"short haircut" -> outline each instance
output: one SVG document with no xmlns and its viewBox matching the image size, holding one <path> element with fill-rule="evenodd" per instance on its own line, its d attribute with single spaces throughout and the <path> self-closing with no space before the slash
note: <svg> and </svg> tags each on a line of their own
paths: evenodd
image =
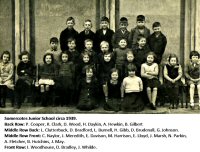
<svg viewBox="0 0 200 152">
<path fill-rule="evenodd" d="M 127 56 L 131 54 L 131 55 L 135 56 L 134 55 L 133 51 L 129 50 L 126 54 Z"/>
<path fill-rule="evenodd" d="M 66 23 L 69 21 L 73 21 L 74 25 L 75 23 L 75 19 L 72 17 L 68 17 L 66 21 Z"/>
<path fill-rule="evenodd" d="M 90 54 L 87 52 L 82 52 L 80 55 L 80 56 L 82 60 L 84 56 L 87 55 L 88 55 L 88 56 L 90 60 Z"/>
<path fill-rule="evenodd" d="M 23 51 L 18 55 L 20 56 L 18 56 L 20 60 L 22 60 L 22 56 L 25 55 L 29 56 L 28 57 L 29 60 L 30 58 L 30 53 L 27 51 Z"/>
<path fill-rule="evenodd" d="M 52 37 L 50 40 L 50 44 L 51 42 L 58 43 L 58 38 L 56 37 Z"/>
<path fill-rule="evenodd" d="M 1 58 L 2 60 L 3 58 L 4 53 L 5 54 L 9 55 L 9 60 L 10 62 L 11 55 L 9 51 L 7 50 L 6 50 L 2 53 Z"/>
<path fill-rule="evenodd" d="M 93 22 L 89 19 L 87 19 L 83 22 L 86 23 L 84 22 L 88 22 L 92 23 Z"/>
<path fill-rule="evenodd" d="M 66 52 L 68 51 L 64 51 L 60 53 L 60 61 L 62 61 L 62 55 L 65 54 L 68 56 L 68 61 L 72 60 L 71 59 L 70 53 Z"/>
<path fill-rule="evenodd" d="M 129 71 L 137 71 L 137 67 L 133 64 L 128 64 L 127 69 Z"/>
<path fill-rule="evenodd" d="M 89 39 L 86 39 L 84 42 L 85 45 L 87 42 L 91 42 L 93 45 L 93 40 Z"/>
<path fill-rule="evenodd" d="M 136 19 L 136 21 L 145 21 L 145 16 L 143 15 L 138 15 Z"/>
<path fill-rule="evenodd" d="M 139 39 L 145 38 L 146 40 L 146 38 L 143 34 L 139 34 L 137 38 L 137 41 L 141 40 Z"/>
<path fill-rule="evenodd" d="M 109 23 L 109 19 L 105 16 L 104 15 L 101 19 L 101 21 L 105 21 Z"/>
<path fill-rule="evenodd" d="M 157 57 L 155 53 L 152 51 L 151 51 L 146 54 L 146 58 L 150 55 L 152 55 L 154 57 L 154 61 L 155 61 Z"/>
<path fill-rule="evenodd" d="M 200 54 L 196 51 L 191 51 L 190 54 L 190 58 L 191 60 L 192 56 L 198 56 L 198 58 L 200 58 Z"/>
<path fill-rule="evenodd" d="M 110 76 L 113 72 L 117 72 L 119 75 L 119 70 L 116 68 L 112 68 L 110 71 Z"/>
<path fill-rule="evenodd" d="M 90 71 L 91 69 L 93 73 L 93 77 L 95 75 L 96 71 L 95 66 L 93 65 L 86 65 L 85 68 L 85 73 Z"/>
<path fill-rule="evenodd" d="M 101 48 L 102 46 L 103 45 L 107 45 L 109 48 L 109 43 L 106 41 L 102 41 L 100 44 Z"/>
<path fill-rule="evenodd" d="M 152 24 L 152 28 L 156 27 L 160 27 L 161 26 L 160 22 L 155 22 Z"/>
<path fill-rule="evenodd" d="M 121 17 L 120 19 L 120 23 L 127 23 L 128 25 L 128 19 L 125 17 Z"/>
<path fill-rule="evenodd" d="M 45 59 L 47 55 L 48 57 L 48 55 L 51 56 L 52 60 L 52 63 L 54 63 L 54 57 L 52 53 L 46 53 L 43 58 L 43 62 L 46 63 Z"/>
<path fill-rule="evenodd" d="M 129 41 L 125 38 L 121 38 L 119 41 L 120 43 L 121 40 L 125 40 L 127 42 Z"/>
<path fill-rule="evenodd" d="M 67 39 L 67 42 L 72 42 L 73 40 L 76 44 L 76 39 L 71 37 Z"/>
<path fill-rule="evenodd" d="M 170 62 L 171 58 L 176 58 L 177 64 L 179 62 L 178 59 L 177 55 L 175 54 L 170 54 L 168 58 L 168 62 Z"/>
</svg>

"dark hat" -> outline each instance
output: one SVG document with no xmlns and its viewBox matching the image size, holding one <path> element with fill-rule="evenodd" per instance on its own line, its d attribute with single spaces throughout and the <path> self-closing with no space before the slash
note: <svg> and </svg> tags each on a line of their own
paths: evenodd
<svg viewBox="0 0 200 152">
<path fill-rule="evenodd" d="M 120 19 L 120 23 L 128 23 L 128 19 L 125 17 L 121 17 Z"/>
<path fill-rule="evenodd" d="M 145 16 L 143 15 L 138 15 L 137 17 L 137 21 L 145 21 Z"/>
<path fill-rule="evenodd" d="M 104 21 L 109 22 L 109 19 L 105 16 L 104 15 L 101 19 L 101 21 Z"/>
</svg>

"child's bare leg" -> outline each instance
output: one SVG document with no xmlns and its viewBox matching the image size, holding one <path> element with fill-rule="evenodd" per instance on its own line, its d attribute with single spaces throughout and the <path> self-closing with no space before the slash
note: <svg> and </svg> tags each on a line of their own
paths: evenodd
<svg viewBox="0 0 200 152">
<path fill-rule="evenodd" d="M 45 91 L 44 86 L 45 85 L 40 85 L 40 92 L 44 93 L 43 92 Z"/>
<path fill-rule="evenodd" d="M 149 87 L 147 87 L 147 95 L 150 102 L 151 104 L 152 102 L 152 97 L 151 88 Z"/>
<path fill-rule="evenodd" d="M 49 91 L 50 89 L 49 90 L 50 86 L 48 85 L 45 86 L 45 91 Z"/>
<path fill-rule="evenodd" d="M 190 91 L 189 89 L 190 97 L 190 106 L 194 106 L 194 95 L 195 85 L 194 84 L 190 84 Z"/>
<path fill-rule="evenodd" d="M 152 102 L 154 106 L 155 106 L 157 95 L 157 88 L 153 88 L 152 95 Z"/>
</svg>

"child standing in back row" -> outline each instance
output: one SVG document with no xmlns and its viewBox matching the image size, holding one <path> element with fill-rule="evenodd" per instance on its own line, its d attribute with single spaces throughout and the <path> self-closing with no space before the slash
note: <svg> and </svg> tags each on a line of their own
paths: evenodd
<svg viewBox="0 0 200 152">
<path fill-rule="evenodd" d="M 129 37 L 129 41 L 131 44 L 132 48 L 135 48 L 136 43 L 137 45 L 138 37 L 139 35 L 143 35 L 144 38 L 146 38 L 150 36 L 150 31 L 145 25 L 145 16 L 141 15 L 138 15 L 136 21 L 137 26 L 135 28 L 131 29 L 131 31 Z"/>
</svg>

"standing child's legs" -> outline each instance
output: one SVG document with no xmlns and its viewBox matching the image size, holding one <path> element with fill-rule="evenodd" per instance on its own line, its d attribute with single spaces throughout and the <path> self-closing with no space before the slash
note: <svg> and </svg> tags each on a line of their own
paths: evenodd
<svg viewBox="0 0 200 152">
<path fill-rule="evenodd" d="M 194 97 L 195 85 L 194 84 L 190 84 L 190 91 L 189 89 L 190 97 L 190 105 L 193 109 L 194 105 Z"/>
<path fill-rule="evenodd" d="M 151 98 L 152 100 L 152 97 L 151 88 L 149 87 L 147 87 L 147 95 L 150 103 L 152 103 Z"/>
<path fill-rule="evenodd" d="M 154 106 L 155 106 L 156 102 L 157 94 L 157 88 L 153 88 L 152 95 L 152 99 L 151 100 Z"/>
</svg>

